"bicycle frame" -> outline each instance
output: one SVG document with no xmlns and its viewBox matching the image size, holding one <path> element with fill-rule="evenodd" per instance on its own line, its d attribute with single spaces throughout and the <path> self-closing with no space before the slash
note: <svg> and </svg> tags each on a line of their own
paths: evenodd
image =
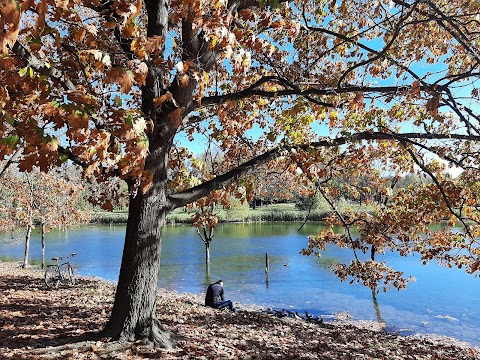
<svg viewBox="0 0 480 360">
<path fill-rule="evenodd" d="M 75 285 L 75 278 L 73 268 L 70 263 L 69 259 L 74 257 L 77 253 L 72 253 L 71 255 L 64 257 L 56 257 L 51 259 L 57 262 L 56 264 L 48 265 L 45 271 L 45 282 L 47 287 L 57 289 L 60 284 L 67 285 Z M 60 263 L 62 260 L 66 260 L 64 262 Z"/>
</svg>

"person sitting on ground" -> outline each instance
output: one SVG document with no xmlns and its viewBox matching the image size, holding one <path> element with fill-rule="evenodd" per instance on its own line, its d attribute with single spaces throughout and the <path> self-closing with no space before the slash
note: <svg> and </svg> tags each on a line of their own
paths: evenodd
<svg viewBox="0 0 480 360">
<path fill-rule="evenodd" d="M 231 300 L 225 300 L 224 297 L 223 280 L 218 280 L 218 281 L 208 286 L 205 299 L 205 305 L 217 309 L 222 309 L 227 307 L 236 314 L 236 310 Z"/>
</svg>

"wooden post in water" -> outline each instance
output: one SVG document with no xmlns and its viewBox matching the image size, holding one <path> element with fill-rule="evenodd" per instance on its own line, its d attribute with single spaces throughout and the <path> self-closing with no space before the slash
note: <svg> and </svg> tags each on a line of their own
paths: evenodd
<svg viewBox="0 0 480 360">
<path fill-rule="evenodd" d="M 266 252 L 265 257 L 265 280 L 267 291 L 269 287 L 269 263 L 268 252 Z"/>
</svg>

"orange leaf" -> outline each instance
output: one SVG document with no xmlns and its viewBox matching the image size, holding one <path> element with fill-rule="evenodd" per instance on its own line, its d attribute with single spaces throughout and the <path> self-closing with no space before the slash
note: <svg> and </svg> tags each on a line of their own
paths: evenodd
<svg viewBox="0 0 480 360">
<path fill-rule="evenodd" d="M 79 43 L 82 42 L 86 34 L 86 30 L 84 29 L 79 29 L 75 34 L 75 41 Z"/>
<path fill-rule="evenodd" d="M 164 43 L 165 42 L 164 37 L 156 35 L 155 36 L 147 38 L 147 40 L 145 44 L 145 49 L 148 53 L 153 54 L 157 54 L 162 50 Z"/>
<path fill-rule="evenodd" d="M 182 121 L 182 116 L 183 108 L 179 108 L 169 114 L 168 117 L 176 126 L 180 126 L 180 125 Z"/>
<path fill-rule="evenodd" d="M 21 11 L 19 3 L 15 0 L 0 0 L 0 29 L 3 29 L 0 33 L 0 49 L 3 53 L 7 53 L 7 45 L 12 46 L 15 44 L 20 28 Z"/>
<path fill-rule="evenodd" d="M 148 76 L 148 67 L 146 63 L 145 62 L 141 62 L 134 70 L 134 78 L 136 82 L 139 86 L 145 85 L 147 74 Z"/>
<path fill-rule="evenodd" d="M 187 87 L 189 85 L 190 81 L 189 76 L 186 74 L 184 74 L 179 77 L 179 82 L 181 87 Z"/>
<path fill-rule="evenodd" d="M 114 83 L 119 84 L 121 93 L 128 93 L 130 90 L 134 82 L 134 76 L 133 72 L 127 69 L 123 68 L 116 67 L 109 70 L 105 73 L 105 77 L 104 82 L 113 84 Z"/>
<path fill-rule="evenodd" d="M 156 109 L 162 106 L 164 102 L 170 101 L 168 102 L 173 102 L 176 107 L 177 105 L 172 95 L 170 92 L 166 92 L 165 94 L 161 96 L 154 99 L 153 101 Z"/>
</svg>

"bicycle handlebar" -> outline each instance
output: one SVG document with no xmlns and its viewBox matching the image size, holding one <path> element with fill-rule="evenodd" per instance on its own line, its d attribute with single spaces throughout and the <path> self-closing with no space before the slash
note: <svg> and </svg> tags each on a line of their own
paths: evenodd
<svg viewBox="0 0 480 360">
<path fill-rule="evenodd" d="M 64 259 L 69 259 L 67 258 L 73 257 L 77 255 L 77 253 L 72 253 L 68 256 L 64 257 L 58 257 L 50 258 L 54 261 L 60 261 Z"/>
</svg>

